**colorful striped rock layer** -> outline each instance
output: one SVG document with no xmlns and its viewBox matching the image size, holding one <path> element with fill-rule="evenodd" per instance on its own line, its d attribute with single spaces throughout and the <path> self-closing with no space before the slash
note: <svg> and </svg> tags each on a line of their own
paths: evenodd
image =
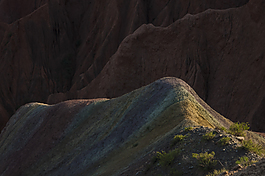
<svg viewBox="0 0 265 176">
<path fill-rule="evenodd" d="M 156 81 L 149 85 L 141 88 L 117 98 L 111 99 L 75 100 L 68 101 L 53 105 L 49 105 L 38 103 L 31 103 L 21 107 L 11 118 L 1 134 L 0 139 L 0 175 L 6 176 L 27 175 L 47 175 L 51 176 L 66 175 L 117 175 L 123 171 L 128 166 L 147 153 L 160 142 L 166 139 L 168 135 L 178 132 L 189 126 L 203 126 L 210 127 L 223 126 L 227 127 L 232 123 L 220 115 L 213 110 L 197 96 L 193 89 L 182 80 L 175 78 L 168 77 Z"/>
</svg>

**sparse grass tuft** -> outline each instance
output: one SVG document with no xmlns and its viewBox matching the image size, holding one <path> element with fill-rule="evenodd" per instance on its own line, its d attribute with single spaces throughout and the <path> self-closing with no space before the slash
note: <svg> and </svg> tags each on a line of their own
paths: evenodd
<svg viewBox="0 0 265 176">
<path fill-rule="evenodd" d="M 187 127 L 183 130 L 186 132 L 190 131 L 194 128 L 192 127 Z"/>
<path fill-rule="evenodd" d="M 165 151 L 157 152 L 157 158 L 159 162 L 160 165 L 166 167 L 172 164 L 176 156 L 179 155 L 180 151 L 179 149 L 175 149 L 167 153 Z"/>
<path fill-rule="evenodd" d="M 207 141 L 208 141 L 214 138 L 215 137 L 215 133 L 214 135 L 212 130 L 211 132 L 209 132 L 204 135 L 203 134 L 203 139 Z"/>
<path fill-rule="evenodd" d="M 178 143 L 179 142 L 185 139 L 187 136 L 181 135 L 178 135 L 174 136 L 174 137 L 171 143 L 171 147 L 172 147 Z"/>
<path fill-rule="evenodd" d="M 218 141 L 218 144 L 223 145 L 221 146 L 228 145 L 231 139 L 231 138 L 228 137 L 224 137 Z"/>
<path fill-rule="evenodd" d="M 224 127 L 222 127 L 219 129 L 225 132 L 227 132 L 227 129 Z"/>
<path fill-rule="evenodd" d="M 236 161 L 236 164 L 239 164 L 243 166 L 243 167 L 248 166 L 252 164 L 258 162 L 254 160 L 251 160 L 251 162 L 247 156 L 246 156 L 242 156 L 244 157 L 240 157 L 239 160 Z"/>
<path fill-rule="evenodd" d="M 223 168 L 219 170 L 215 170 L 212 172 L 207 174 L 206 176 L 216 176 L 228 170 L 227 169 Z"/>
<path fill-rule="evenodd" d="M 242 141 L 242 146 L 238 148 L 245 149 L 247 151 L 256 153 L 256 154 L 260 155 L 264 155 L 265 152 L 263 148 L 260 144 L 256 144 L 251 141 L 253 140 L 246 140 Z"/>
<path fill-rule="evenodd" d="M 198 153 L 192 153 L 192 157 L 197 159 L 199 166 L 203 168 L 205 170 L 211 170 L 217 163 L 216 159 L 215 161 L 214 158 L 215 153 L 216 152 L 212 151 L 213 152 L 208 154 L 208 152 L 202 153 L 196 154 Z"/>
<path fill-rule="evenodd" d="M 227 133 L 229 131 L 224 127 L 219 126 L 215 128 L 218 130 L 219 130 L 223 131 Z"/>
<path fill-rule="evenodd" d="M 229 129 L 228 132 L 229 133 L 236 136 L 245 136 L 244 131 L 249 129 L 249 124 L 248 122 L 244 123 L 245 122 L 241 123 L 237 122 L 237 123 L 232 124 Z"/>
</svg>

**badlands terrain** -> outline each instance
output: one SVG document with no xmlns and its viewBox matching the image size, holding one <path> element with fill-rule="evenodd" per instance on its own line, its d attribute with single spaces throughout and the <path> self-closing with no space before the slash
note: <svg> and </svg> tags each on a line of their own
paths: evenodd
<svg viewBox="0 0 265 176">
<path fill-rule="evenodd" d="M 0 67 L 0 103 L 1 129 L 20 106 L 30 102 L 39 102 L 51 104 L 71 99 L 82 98 L 114 98 L 151 83 L 163 77 L 170 76 L 180 78 L 189 84 L 207 104 L 226 117 L 234 121 L 249 122 L 253 130 L 263 132 L 265 120 L 264 104 L 265 90 L 264 79 L 265 73 L 264 48 L 264 0 L 231 0 L 227 1 L 219 0 L 165 0 L 146 1 L 138 0 L 123 1 L 119 0 L 106 1 L 80 0 L 78 2 L 71 0 L 30 1 L 0 0 L 0 7 L 1 18 L 0 25 Z"/>
<path fill-rule="evenodd" d="M 226 174 L 264 175 L 264 154 L 242 149 L 243 141 L 251 140 L 260 147 L 264 148 L 265 116 L 265 40 L 265 1 L 261 0 L 109 0 L 0 0 L 0 127 L 2 131 L 0 137 L 0 175 L 174 175 L 205 175 L 216 169 L 227 168 Z M 217 163 L 212 170 L 202 170 L 191 153 L 201 153 L 214 151 Z M 235 122 L 249 122 L 250 131 L 246 131 L 243 139 L 236 135 L 229 134 L 228 129 Z M 167 167 L 163 167 L 157 155 L 163 151 L 167 153 L 175 151 L 173 159 Z M 245 156 L 258 163 L 249 167 L 241 166 L 235 169 L 236 161 Z M 185 136 L 182 141 L 173 146 L 171 144 L 177 134 Z M 202 137 L 212 131 L 216 137 L 206 142 Z M 218 142 L 223 137 L 230 138 L 229 144 L 222 146 Z"/>
<path fill-rule="evenodd" d="M 216 129 L 227 128 L 233 123 L 209 107 L 194 91 L 190 86 L 180 79 L 168 77 L 158 80 L 151 84 L 114 99 L 69 100 L 55 105 L 50 105 L 38 103 L 32 103 L 22 106 L 11 118 L 1 134 L 0 139 L 0 173 L 7 176 L 12 175 L 94 175 L 156 175 L 161 174 L 166 175 L 171 174 L 172 169 L 176 170 L 182 175 L 204 175 L 211 170 L 201 170 L 196 161 L 192 156 L 193 153 L 215 152 L 219 163 L 215 168 L 220 169 L 224 167 L 228 170 L 233 168 L 239 158 L 245 156 L 252 160 L 259 161 L 263 155 L 262 153 L 248 151 L 242 148 L 241 139 Z M 179 150 L 174 159 L 165 166 L 152 161 L 157 152 Z M 265 139 L 253 132 L 248 132 L 245 140 L 250 139 L 264 147 Z M 215 137 L 210 141 L 202 140 L 205 133 L 214 130 Z M 173 142 L 175 136 L 180 134 L 186 136 L 183 142 Z M 218 141 L 225 137 L 230 137 L 229 145 L 220 145 Z"/>
</svg>

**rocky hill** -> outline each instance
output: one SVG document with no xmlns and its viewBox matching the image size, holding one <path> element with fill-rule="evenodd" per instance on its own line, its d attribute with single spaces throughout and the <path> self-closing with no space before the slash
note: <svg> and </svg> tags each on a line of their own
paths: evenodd
<svg viewBox="0 0 265 176">
<path fill-rule="evenodd" d="M 187 15 L 166 28 L 156 27 L 151 24 L 141 26 L 135 32 L 124 39 L 116 52 L 97 77 L 84 88 L 78 91 L 73 90 L 65 94 L 57 94 L 49 96 L 48 101 L 51 103 L 71 98 L 72 95 L 79 98 L 83 97 L 87 98 L 94 97 L 116 97 L 140 87 L 164 76 L 174 76 L 184 80 L 195 89 L 202 98 L 217 111 L 234 121 L 248 121 L 251 125 L 252 129 L 258 131 L 264 131 L 264 95 L 265 85 L 263 79 L 265 75 L 264 71 L 263 44 L 263 24 L 264 19 L 260 18 L 259 11 L 264 11 L 260 9 L 264 4 L 258 6 L 258 2 L 251 1 L 245 6 L 238 8 L 223 10 L 208 10 L 196 15 Z"/>
<path fill-rule="evenodd" d="M 33 103 L 24 105 L 13 115 L 0 135 L 0 172 L 2 176 L 32 175 L 131 175 L 161 173 L 167 175 L 169 171 L 155 165 L 148 165 L 156 153 L 163 150 L 167 152 L 171 149 L 181 150 L 172 165 L 178 165 L 177 169 L 185 175 L 196 173 L 203 176 L 206 171 L 201 171 L 192 157 L 192 152 L 209 152 L 214 151 L 219 161 L 223 165 L 218 164 L 216 168 L 224 167 L 229 168 L 235 165 L 235 161 L 242 156 L 247 156 L 251 159 L 258 160 L 262 159 L 257 155 L 239 148 L 242 140 L 219 130 L 214 130 L 215 138 L 211 141 L 203 141 L 202 136 L 215 128 L 228 128 L 233 123 L 216 112 L 203 102 L 191 87 L 180 79 L 169 77 L 158 80 L 151 84 L 117 98 L 109 99 L 71 100 L 52 105 Z M 249 132 L 246 137 L 265 145 L 265 140 L 254 133 Z M 172 142 L 176 134 L 187 136 L 182 143 Z M 229 145 L 217 145 L 221 137 L 230 137 Z"/>
<path fill-rule="evenodd" d="M 148 84 L 160 78 L 167 76 L 174 76 L 184 80 L 195 89 L 202 98 L 217 111 L 234 121 L 249 121 L 253 130 L 264 132 L 264 78 L 263 40 L 264 18 L 263 0 L 173 0 L 154 0 L 107 1 L 81 0 L 77 2 L 73 0 L 40 0 L 36 1 L 0 0 L 0 83 L 0 118 L 1 128 L 21 105 L 35 101 L 52 104 L 65 100 L 79 98 L 110 98 L 117 97 Z"/>
</svg>

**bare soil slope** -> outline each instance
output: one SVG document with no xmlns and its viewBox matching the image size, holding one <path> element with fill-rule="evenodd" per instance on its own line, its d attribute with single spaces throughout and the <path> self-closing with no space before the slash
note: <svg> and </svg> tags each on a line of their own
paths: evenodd
<svg viewBox="0 0 265 176">
<path fill-rule="evenodd" d="M 71 100 L 52 105 L 33 103 L 24 105 L 13 115 L 0 135 L 0 175 L 4 176 L 33 175 L 47 175 L 51 176 L 64 175 L 68 176 L 77 175 L 99 175 L 103 176 L 118 175 L 134 175 L 140 171 L 141 175 L 152 175 L 160 173 L 167 175 L 168 171 L 154 164 L 148 169 L 148 165 L 157 151 L 181 150 L 171 164 L 185 175 L 195 174 L 199 176 L 205 175 L 207 171 L 201 171 L 197 164 L 196 160 L 192 158 L 192 153 L 211 151 L 216 152 L 216 157 L 222 164 L 218 164 L 216 168 L 224 167 L 229 168 L 235 165 L 235 161 L 242 156 L 247 156 L 251 159 L 260 160 L 258 155 L 237 148 L 243 144 L 235 136 L 224 134 L 219 130 L 214 130 L 215 138 L 208 142 L 203 140 L 202 135 L 216 127 L 223 127 L 227 128 L 233 123 L 217 113 L 206 104 L 198 103 L 203 102 L 196 94 L 188 84 L 178 78 L 168 77 L 157 80 L 151 84 L 117 98 L 109 99 Z M 187 137 L 184 142 L 171 144 L 176 134 L 181 134 Z M 228 145 L 218 145 L 218 141 L 224 137 L 232 138 Z M 251 133 L 252 139 L 258 140 L 261 144 L 265 144 L 264 138 L 260 138 L 257 134 Z M 192 131 L 184 129 L 188 127 L 193 127 Z"/>
<path fill-rule="evenodd" d="M 11 118 L 1 134 L 0 139 L 0 172 L 2 176 L 17 175 L 91 175 L 95 174 L 106 175 L 112 175 L 120 172 L 129 165 L 146 154 L 153 151 L 153 148 L 163 141 L 169 140 L 167 138 L 189 126 L 204 126 L 212 128 L 219 126 L 229 127 L 232 122 L 218 114 L 214 115 L 205 109 L 204 106 L 197 101 L 198 97 L 194 97 L 192 90 L 186 83 L 179 79 L 175 78 L 164 78 L 144 87 L 117 98 L 112 99 L 78 100 L 73 100 L 64 102 L 54 105 L 49 105 L 37 103 L 31 103 L 21 107 Z"/>
</svg>

